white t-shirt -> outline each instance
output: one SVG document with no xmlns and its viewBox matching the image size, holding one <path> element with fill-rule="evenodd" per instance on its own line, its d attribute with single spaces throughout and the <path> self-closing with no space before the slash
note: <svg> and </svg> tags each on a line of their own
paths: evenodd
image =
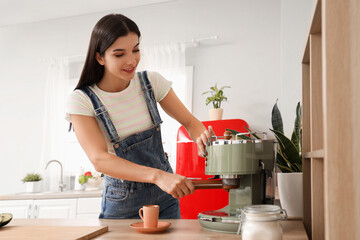
<svg viewBox="0 0 360 240">
<path fill-rule="evenodd" d="M 141 132 L 152 127 L 153 125 L 149 111 L 141 88 L 141 84 L 137 74 L 134 77 L 130 82 L 129 86 L 125 89 L 119 92 L 106 92 L 102 90 L 95 84 L 89 87 L 94 91 L 106 108 L 115 127 L 120 138 L 123 139 L 135 133 Z M 74 90 L 69 96 L 67 100 L 66 120 L 71 122 L 71 118 L 70 114 L 82 115 L 95 117 L 95 112 L 90 98 L 81 90 Z M 156 72 L 147 72 L 149 81 L 150 81 L 156 101 L 159 102 L 167 95 L 171 88 L 172 83 Z M 114 151 L 108 135 L 102 123 L 96 118 L 97 121 L 108 147 L 108 151 L 114 154 Z"/>
</svg>

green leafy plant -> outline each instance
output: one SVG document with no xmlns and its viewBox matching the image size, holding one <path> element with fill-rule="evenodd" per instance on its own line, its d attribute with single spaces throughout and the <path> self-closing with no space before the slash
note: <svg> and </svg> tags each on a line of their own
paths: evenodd
<svg viewBox="0 0 360 240">
<path fill-rule="evenodd" d="M 295 172 L 302 172 L 302 166 L 301 145 L 302 131 L 301 114 L 302 116 L 300 102 L 298 102 L 296 109 L 296 115 L 293 132 L 291 138 L 291 140 L 284 135 L 283 124 L 282 118 L 276 102 L 272 110 L 272 125 L 273 129 L 270 129 L 274 134 L 278 142 L 277 166 L 278 166 L 282 173 Z"/>
<path fill-rule="evenodd" d="M 248 128 L 244 126 L 244 127 L 249 133 L 238 135 L 237 134 L 241 133 L 241 132 L 231 129 L 224 129 L 232 134 L 232 138 L 234 139 L 241 140 L 250 140 L 261 139 L 258 135 Z"/>
<path fill-rule="evenodd" d="M 85 174 L 80 175 L 78 181 L 81 185 L 86 183 L 87 182 L 89 178 L 93 178 L 93 176 L 91 172 L 89 171 L 87 172 L 83 173 Z"/>
<path fill-rule="evenodd" d="M 32 182 L 41 181 L 42 179 L 41 175 L 36 173 L 30 173 L 26 175 L 22 180 L 22 182 Z"/>
<path fill-rule="evenodd" d="M 216 109 L 221 107 L 221 102 L 227 100 L 227 97 L 224 96 L 223 91 L 224 88 L 231 88 L 228 86 L 224 86 L 220 88 L 217 88 L 217 84 L 216 83 L 214 87 L 210 87 L 211 90 L 206 92 L 202 93 L 202 95 L 210 93 L 212 95 L 208 97 L 207 97 L 206 101 L 206 105 L 207 105 L 212 102 L 213 103 L 213 107 Z"/>
</svg>

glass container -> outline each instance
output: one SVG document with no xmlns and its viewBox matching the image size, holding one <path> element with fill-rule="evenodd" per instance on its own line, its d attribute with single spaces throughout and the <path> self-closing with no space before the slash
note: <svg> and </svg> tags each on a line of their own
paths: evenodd
<svg viewBox="0 0 360 240">
<path fill-rule="evenodd" d="M 239 227 L 239 231 L 241 231 L 242 240 L 282 240 L 283 231 L 280 222 L 282 220 L 287 220 L 287 214 L 285 210 L 276 205 L 253 205 L 242 208 L 240 217 L 241 223 Z"/>
</svg>

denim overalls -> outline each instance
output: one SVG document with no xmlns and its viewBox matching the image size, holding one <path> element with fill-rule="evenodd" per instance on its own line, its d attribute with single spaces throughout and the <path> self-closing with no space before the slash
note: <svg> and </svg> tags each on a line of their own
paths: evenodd
<svg viewBox="0 0 360 240">
<path fill-rule="evenodd" d="M 105 107 L 93 91 L 88 86 L 81 90 L 89 96 L 92 102 L 97 118 L 101 121 L 105 128 L 115 151 L 116 155 L 137 164 L 159 169 L 172 173 L 173 171 L 165 155 L 162 144 L 160 126 L 162 122 L 159 114 L 151 85 L 148 79 L 146 71 L 138 73 L 139 78 L 144 95 L 151 117 L 153 123 L 153 127 L 142 132 L 131 135 L 121 141 Z M 151 183 L 147 183 L 128 181 L 106 176 L 105 179 L 105 186 L 102 197 L 102 211 L 99 218 L 118 219 L 139 218 L 138 210 L 144 205 L 149 205 L 156 204 L 160 206 L 159 218 L 166 219 L 176 219 L 180 217 L 179 201 L 160 189 L 157 185 Z"/>
</svg>

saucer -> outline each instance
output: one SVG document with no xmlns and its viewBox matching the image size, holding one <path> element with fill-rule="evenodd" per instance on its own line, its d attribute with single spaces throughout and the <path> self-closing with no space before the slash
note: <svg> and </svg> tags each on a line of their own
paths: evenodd
<svg viewBox="0 0 360 240">
<path fill-rule="evenodd" d="M 158 225 L 158 227 L 156 228 L 144 228 L 144 224 L 143 222 L 139 222 L 131 224 L 130 227 L 134 229 L 139 232 L 144 233 L 154 233 L 161 232 L 167 229 L 172 224 L 169 222 L 160 222 L 159 220 Z"/>
</svg>

